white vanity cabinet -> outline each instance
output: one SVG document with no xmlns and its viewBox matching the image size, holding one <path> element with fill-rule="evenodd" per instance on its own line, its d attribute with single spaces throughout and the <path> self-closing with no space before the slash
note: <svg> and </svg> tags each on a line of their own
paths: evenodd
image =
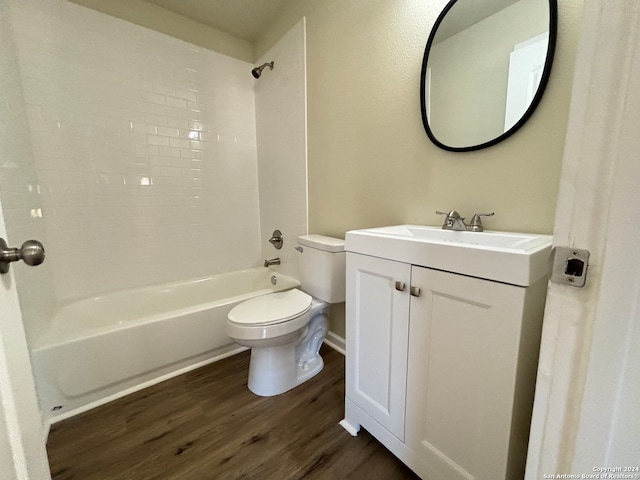
<svg viewBox="0 0 640 480">
<path fill-rule="evenodd" d="M 346 325 L 346 337 L 355 340 L 347 346 L 348 367 L 346 371 L 346 395 L 377 423 L 400 440 L 404 439 L 409 317 L 409 291 L 411 265 L 364 255 L 347 254 L 346 280 L 347 288 L 346 317 L 350 319 Z"/>
<path fill-rule="evenodd" d="M 353 434 L 362 426 L 425 480 L 494 480 L 523 478 L 546 285 L 545 277 L 526 287 L 466 276 L 409 263 L 347 252 L 346 334 L 346 413 L 342 425 Z"/>
</svg>

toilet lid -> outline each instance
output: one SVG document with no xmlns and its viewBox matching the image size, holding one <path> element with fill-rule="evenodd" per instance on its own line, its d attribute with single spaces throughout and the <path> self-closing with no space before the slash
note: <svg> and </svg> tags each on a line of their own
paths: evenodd
<svg viewBox="0 0 640 480">
<path fill-rule="evenodd" d="M 280 323 L 299 316 L 307 312 L 311 307 L 312 297 L 298 289 L 293 289 L 287 291 L 267 294 L 250 299 L 239 304 L 232 309 L 228 315 L 229 320 L 235 323 L 249 325 L 262 325 L 267 324 Z"/>
</svg>

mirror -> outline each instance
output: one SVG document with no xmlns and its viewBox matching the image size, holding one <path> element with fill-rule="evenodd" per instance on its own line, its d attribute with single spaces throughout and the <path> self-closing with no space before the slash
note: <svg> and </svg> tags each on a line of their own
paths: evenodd
<svg viewBox="0 0 640 480">
<path fill-rule="evenodd" d="M 557 15 L 557 0 L 451 0 L 436 21 L 428 40 L 422 65 L 420 93 L 423 123 L 428 136 L 439 147 L 452 151 L 471 151 L 494 145 L 516 132 L 532 114 L 541 98 L 549 77 L 556 43 Z"/>
</svg>

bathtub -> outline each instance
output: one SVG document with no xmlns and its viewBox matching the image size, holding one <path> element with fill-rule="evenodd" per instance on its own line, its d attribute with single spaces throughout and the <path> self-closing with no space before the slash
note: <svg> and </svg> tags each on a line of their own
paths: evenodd
<svg viewBox="0 0 640 480">
<path fill-rule="evenodd" d="M 166 379 L 239 352 L 245 349 L 233 343 L 225 333 L 225 324 L 228 312 L 241 301 L 259 295 L 299 287 L 297 280 L 264 268 L 255 268 L 186 281 L 129 290 L 78 300 L 62 306 L 55 315 L 48 329 L 31 344 L 32 361 L 42 413 L 46 423 L 53 423 Z"/>
</svg>

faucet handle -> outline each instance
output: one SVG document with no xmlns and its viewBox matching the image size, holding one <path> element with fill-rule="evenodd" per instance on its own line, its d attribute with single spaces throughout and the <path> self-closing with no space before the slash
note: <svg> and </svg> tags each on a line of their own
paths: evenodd
<svg viewBox="0 0 640 480">
<path fill-rule="evenodd" d="M 441 215 L 445 215 L 447 219 L 451 218 L 452 219 L 459 219 L 464 220 L 464 217 L 460 217 L 459 213 L 455 210 L 450 210 L 452 211 L 448 212 L 435 211 L 436 214 Z"/>
<path fill-rule="evenodd" d="M 481 219 L 482 216 L 492 216 L 496 213 L 495 212 L 492 212 L 488 213 L 477 213 L 473 216 L 471 221 L 469 225 L 469 230 L 472 231 L 477 232 L 481 232 L 483 231 L 483 227 Z"/>
</svg>

